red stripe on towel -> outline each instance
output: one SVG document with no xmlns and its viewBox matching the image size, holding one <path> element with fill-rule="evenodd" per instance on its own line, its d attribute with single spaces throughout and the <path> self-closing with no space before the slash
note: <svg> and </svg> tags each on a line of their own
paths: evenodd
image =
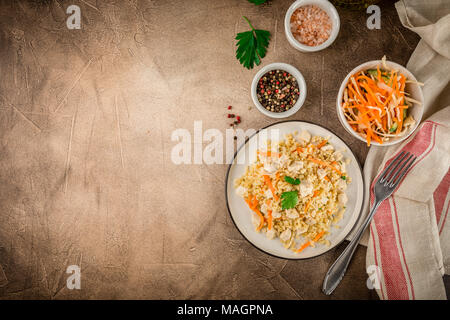
<svg viewBox="0 0 450 320">
<path fill-rule="evenodd" d="M 384 201 L 380 206 L 377 213 L 374 218 L 374 222 L 378 233 L 378 244 L 380 248 L 380 257 L 385 285 L 387 293 L 387 299 L 407 299 L 409 298 L 407 285 L 400 258 L 399 251 L 401 250 L 403 261 L 406 267 L 412 293 L 414 298 L 414 290 L 413 286 L 405 258 L 404 252 L 401 244 L 401 240 L 399 241 L 400 249 L 397 245 L 392 220 L 392 213 L 390 208 L 389 201 Z M 434 140 L 432 146 L 426 154 L 422 155 L 429 147 L 432 142 L 433 133 L 435 126 L 432 122 L 426 121 L 412 140 L 407 143 L 404 147 L 397 152 L 386 162 L 384 167 L 373 181 L 370 190 L 370 203 L 373 204 L 374 200 L 374 195 L 373 188 L 382 171 L 392 162 L 395 157 L 403 151 L 408 151 L 421 158 L 413 166 L 410 170 L 427 155 L 429 154 L 434 147 Z M 375 238 L 374 240 L 374 249 L 376 250 Z M 399 232 L 399 239 L 402 237 Z"/>
<path fill-rule="evenodd" d="M 433 194 L 434 204 L 436 216 L 437 224 L 441 223 L 440 222 L 441 217 L 443 213 L 445 201 L 448 193 L 449 192 L 450 182 L 450 168 L 447 173 L 444 177 L 439 185 Z"/>
<path fill-rule="evenodd" d="M 375 264 L 378 268 L 379 266 L 377 255 L 376 243 L 373 229 L 374 229 L 374 225 L 372 223 L 370 226 L 371 231 L 370 234 L 372 238 L 374 254 L 374 258 Z M 380 289 L 383 301 L 384 300 L 386 299 L 384 293 L 383 289 L 383 285 L 381 283 L 382 279 L 380 276 L 378 279 L 380 282 Z"/>
<path fill-rule="evenodd" d="M 384 167 L 372 182 L 370 190 L 370 201 L 373 205 L 374 197 L 373 188 L 375 183 L 383 170 L 393 161 L 393 159 L 403 151 L 407 152 L 408 151 L 414 154 L 419 157 L 424 153 L 429 146 L 432 140 L 432 136 L 434 124 L 429 121 L 423 123 L 422 127 L 418 133 L 414 137 L 411 141 L 406 144 L 403 148 L 398 151 L 388 160 L 386 162 Z M 417 160 L 414 166 L 419 162 Z"/>
<path fill-rule="evenodd" d="M 444 124 L 429 120 L 425 121 L 439 126 L 441 126 L 446 128 L 448 127 Z"/>
<path fill-rule="evenodd" d="M 417 162 L 416 160 L 415 162 L 408 171 L 407 174 L 419 163 L 429 154 L 430 154 L 433 149 L 434 149 L 436 141 L 436 136 L 437 126 L 433 124 L 430 122 L 424 122 L 427 123 L 431 123 L 431 128 L 430 128 L 432 132 L 431 138 L 432 140 L 432 145 L 431 147 L 425 154 L 417 156 L 418 158 Z M 396 189 L 394 192 L 395 193 Z"/>
<path fill-rule="evenodd" d="M 376 227 L 379 241 L 380 257 L 383 275 L 387 293 L 387 299 L 396 300 L 405 300 L 409 298 L 407 285 L 405 275 L 403 271 L 393 225 L 392 220 L 389 199 L 387 201 L 383 201 L 379 207 L 373 221 Z"/>
<path fill-rule="evenodd" d="M 415 300 L 415 297 L 414 288 L 410 273 L 406 260 L 402 243 L 401 236 L 400 226 L 398 222 L 397 206 L 396 205 L 395 201 L 395 197 L 392 197 L 393 205 L 394 206 L 395 220 L 397 228 L 399 243 L 401 250 L 403 260 L 407 273 L 409 280 L 410 285 L 411 287 L 412 299 Z"/>
</svg>

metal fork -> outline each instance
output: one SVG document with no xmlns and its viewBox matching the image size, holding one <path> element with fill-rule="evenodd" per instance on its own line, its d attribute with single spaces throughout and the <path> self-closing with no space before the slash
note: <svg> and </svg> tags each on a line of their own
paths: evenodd
<svg viewBox="0 0 450 320">
<path fill-rule="evenodd" d="M 372 208 L 352 240 L 342 253 L 333 264 L 328 271 L 325 277 L 322 290 L 326 295 L 330 295 L 338 285 L 342 279 L 345 273 L 358 244 L 365 230 L 370 223 L 378 208 L 381 203 L 390 196 L 397 187 L 417 157 L 412 154 L 403 151 L 397 156 L 381 174 L 376 182 L 374 187 L 375 201 Z"/>
</svg>

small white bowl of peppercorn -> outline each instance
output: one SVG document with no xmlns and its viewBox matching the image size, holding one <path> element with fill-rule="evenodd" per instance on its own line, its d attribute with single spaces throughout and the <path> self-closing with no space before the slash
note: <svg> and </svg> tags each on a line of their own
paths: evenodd
<svg viewBox="0 0 450 320">
<path fill-rule="evenodd" d="M 265 115 L 272 118 L 285 118 L 294 115 L 301 107 L 305 101 L 307 90 L 305 81 L 303 76 L 297 68 L 285 63 L 272 63 L 260 69 L 253 79 L 251 87 L 251 94 L 253 102 L 259 111 Z"/>
</svg>

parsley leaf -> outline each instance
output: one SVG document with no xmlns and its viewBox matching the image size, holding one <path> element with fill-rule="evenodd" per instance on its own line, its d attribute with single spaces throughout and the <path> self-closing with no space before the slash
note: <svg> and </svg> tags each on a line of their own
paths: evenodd
<svg viewBox="0 0 450 320">
<path fill-rule="evenodd" d="M 257 5 L 260 5 L 266 2 L 268 0 L 248 0 L 248 1 Z"/>
<path fill-rule="evenodd" d="M 343 180 L 346 180 L 346 176 L 342 175 L 344 176 L 341 176 L 342 181 Z"/>
<path fill-rule="evenodd" d="M 256 63 L 257 66 L 261 63 L 261 59 L 265 57 L 270 38 L 271 35 L 269 31 L 256 29 L 252 26 L 249 20 L 244 16 L 244 18 L 248 23 L 252 30 L 244 32 L 238 33 L 235 39 L 238 40 L 237 44 L 236 57 L 244 67 L 248 69 L 252 69 Z"/>
<path fill-rule="evenodd" d="M 296 179 L 293 178 L 288 176 L 286 176 L 285 175 L 284 180 L 287 182 L 294 185 L 298 185 L 300 184 L 300 180 L 298 178 Z"/>
<path fill-rule="evenodd" d="M 297 191 L 286 191 L 288 192 L 283 192 L 281 196 L 281 201 L 282 209 L 290 209 L 294 208 L 297 204 L 298 200 L 298 195 Z"/>
</svg>

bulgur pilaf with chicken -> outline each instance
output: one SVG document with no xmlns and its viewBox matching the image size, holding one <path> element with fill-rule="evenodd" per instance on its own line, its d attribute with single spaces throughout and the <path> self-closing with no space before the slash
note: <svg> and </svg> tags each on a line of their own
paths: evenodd
<svg viewBox="0 0 450 320">
<path fill-rule="evenodd" d="M 257 150 L 257 161 L 247 167 L 244 175 L 235 181 L 236 193 L 244 199 L 252 211 L 252 220 L 257 232 L 264 232 L 269 239 L 279 238 L 285 248 L 300 252 L 309 246 L 313 246 L 318 243 L 330 246 L 330 241 L 326 239 L 332 225 L 336 224 L 344 215 L 347 198 L 345 191 L 351 180 L 345 170 L 350 160 L 344 160 L 343 154 L 344 150 L 337 150 L 328 142 L 328 138 L 313 136 L 307 131 L 303 131 L 299 134 L 295 133 L 286 135 L 284 140 L 274 144 L 268 139 L 265 150 Z"/>
</svg>

